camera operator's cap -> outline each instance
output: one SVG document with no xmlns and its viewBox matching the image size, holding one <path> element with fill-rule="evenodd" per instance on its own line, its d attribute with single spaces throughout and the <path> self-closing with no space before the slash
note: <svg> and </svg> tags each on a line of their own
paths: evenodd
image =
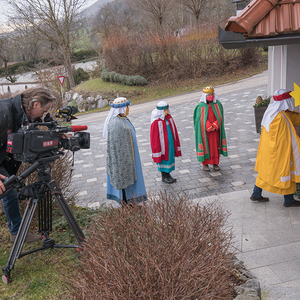
<svg viewBox="0 0 300 300">
<path fill-rule="evenodd" d="M 213 94 L 214 92 L 214 88 L 212 86 L 208 86 L 203 88 L 203 92 L 209 94 Z"/>
<path fill-rule="evenodd" d="M 116 98 L 111 104 L 110 103 L 111 107 L 115 108 L 126 107 L 130 105 L 130 101 L 128 100 L 124 97 L 120 97 Z"/>
<path fill-rule="evenodd" d="M 159 110 L 164 110 L 169 108 L 169 106 L 165 101 L 161 101 L 157 104 L 156 108 Z"/>
</svg>

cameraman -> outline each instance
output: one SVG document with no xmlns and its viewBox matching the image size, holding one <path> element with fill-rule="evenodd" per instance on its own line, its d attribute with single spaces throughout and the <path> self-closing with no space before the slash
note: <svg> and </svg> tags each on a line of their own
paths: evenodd
<svg viewBox="0 0 300 300">
<path fill-rule="evenodd" d="M 12 156 L 6 153 L 7 141 L 7 133 L 16 132 L 21 127 L 35 121 L 38 118 L 42 118 L 45 113 L 48 112 L 52 105 L 57 100 L 51 91 L 44 87 L 36 87 L 25 90 L 13 98 L 4 99 L 0 100 L 0 110 L 1 114 L 0 123 L 0 179 L 16 174 L 21 163 L 14 160 Z M 22 219 L 20 213 L 17 192 L 13 189 L 8 195 L 2 198 L 3 207 L 7 220 L 10 233 L 10 241 L 14 242 L 17 233 Z M 24 242 L 31 242 L 41 240 L 41 235 L 39 235 L 29 232 Z M 0 180 L 0 195 L 6 190 L 3 184 Z"/>
</svg>

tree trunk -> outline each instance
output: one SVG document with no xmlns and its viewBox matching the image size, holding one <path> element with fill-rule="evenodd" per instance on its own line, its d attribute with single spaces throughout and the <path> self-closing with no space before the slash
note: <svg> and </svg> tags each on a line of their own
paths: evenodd
<svg viewBox="0 0 300 300">
<path fill-rule="evenodd" d="M 6 60 L 4 60 L 4 64 L 5 74 L 6 78 L 8 75 L 8 61 Z"/>
<path fill-rule="evenodd" d="M 65 46 L 63 50 L 64 63 L 65 69 L 67 73 L 67 76 L 69 80 L 70 88 L 73 88 L 75 85 L 75 83 L 73 75 L 72 62 L 71 64 L 70 50 L 68 46 Z"/>
</svg>

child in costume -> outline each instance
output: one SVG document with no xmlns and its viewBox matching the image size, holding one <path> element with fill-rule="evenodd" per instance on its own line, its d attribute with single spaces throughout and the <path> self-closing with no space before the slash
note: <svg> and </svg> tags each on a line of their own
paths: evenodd
<svg viewBox="0 0 300 300">
<path fill-rule="evenodd" d="M 224 156 L 228 156 L 227 149 L 227 145 L 224 126 L 223 106 L 222 105 L 215 94 L 212 86 L 204 87 L 202 96 L 198 104 L 194 110 L 193 118 L 194 122 L 195 137 L 197 160 L 202 162 L 204 171 L 210 171 L 209 165 L 213 165 L 214 170 L 220 170 L 219 163 L 220 153 Z"/>
<path fill-rule="evenodd" d="M 123 97 L 118 97 L 111 104 L 111 109 L 106 119 L 104 126 L 103 135 L 107 140 L 107 199 L 115 200 L 121 204 L 134 204 L 135 200 L 139 202 L 147 199 L 141 164 L 135 131 L 134 127 L 128 118 L 130 101 Z"/>
<path fill-rule="evenodd" d="M 158 164 L 158 171 L 162 173 L 162 181 L 169 184 L 176 182 L 176 180 L 170 174 L 175 168 L 175 157 L 182 156 L 181 151 L 179 138 L 176 126 L 174 121 L 169 111 L 169 105 L 164 101 L 160 101 L 152 112 L 151 119 L 151 126 L 150 135 L 152 154 L 153 161 Z"/>
</svg>

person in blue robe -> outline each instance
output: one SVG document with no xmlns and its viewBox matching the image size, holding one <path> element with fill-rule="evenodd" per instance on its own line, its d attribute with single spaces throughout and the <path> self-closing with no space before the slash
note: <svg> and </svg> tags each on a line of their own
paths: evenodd
<svg viewBox="0 0 300 300">
<path fill-rule="evenodd" d="M 104 125 L 103 135 L 107 140 L 107 156 L 106 160 L 107 166 L 107 199 L 114 200 L 121 204 L 132 204 L 147 200 L 146 192 L 139 153 L 134 126 L 133 126 L 128 117 L 130 101 L 123 97 L 118 97 L 111 104 L 111 109 Z"/>
</svg>

